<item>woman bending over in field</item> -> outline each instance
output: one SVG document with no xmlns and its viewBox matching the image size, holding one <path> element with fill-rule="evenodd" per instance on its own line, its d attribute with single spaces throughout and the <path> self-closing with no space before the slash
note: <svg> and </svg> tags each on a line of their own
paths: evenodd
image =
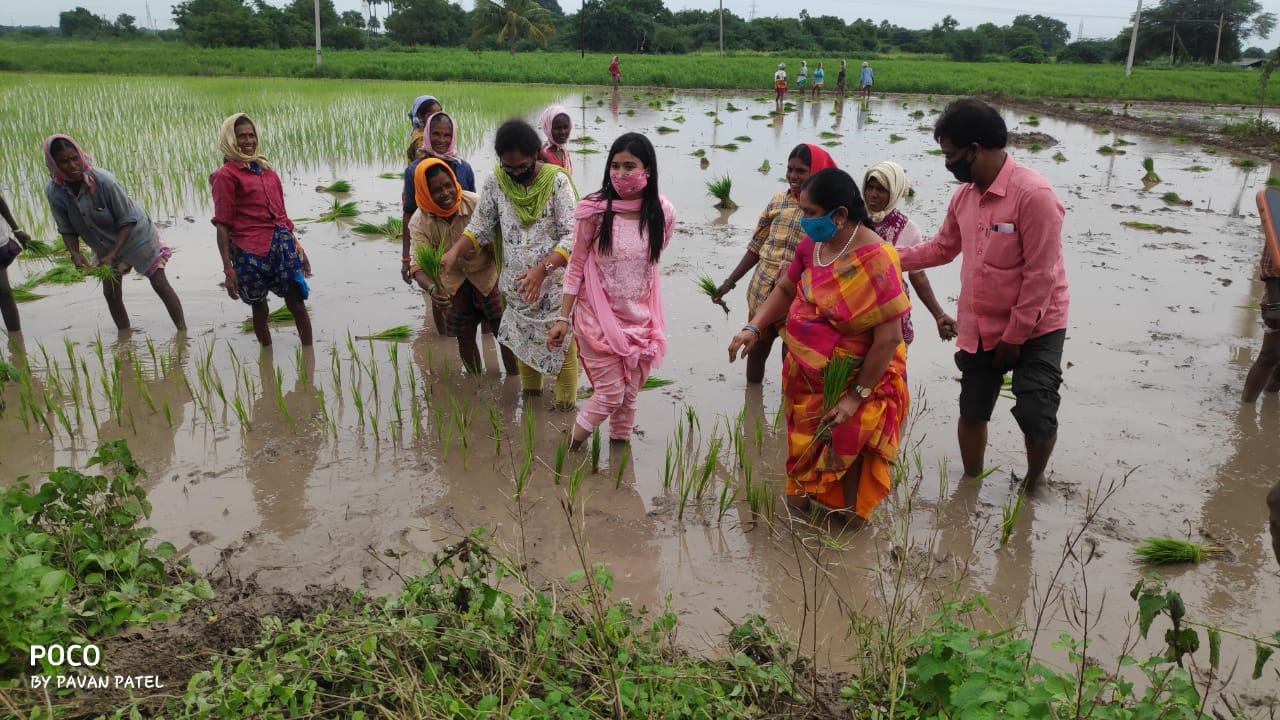
<svg viewBox="0 0 1280 720">
<path fill-rule="evenodd" d="M 156 228 L 145 210 L 128 196 L 112 174 L 94 166 L 92 156 L 83 150 L 67 135 L 52 135 L 44 142 L 44 157 L 51 179 L 44 189 L 57 227 L 76 267 L 82 269 L 90 266 L 80 252 L 80 239 L 93 251 L 96 266 L 110 267 L 115 277 L 102 283 L 104 296 L 114 323 L 121 330 L 130 328 L 130 320 L 122 299 L 122 277 L 132 269 L 148 278 L 154 291 L 164 304 L 176 328 L 181 332 L 186 329 L 182 305 L 166 277 L 164 268 L 172 252 L 162 241 Z"/>
</svg>

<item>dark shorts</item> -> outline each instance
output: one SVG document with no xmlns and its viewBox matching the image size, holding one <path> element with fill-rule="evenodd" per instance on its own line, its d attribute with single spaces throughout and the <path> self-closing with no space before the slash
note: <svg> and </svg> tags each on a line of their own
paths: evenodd
<svg viewBox="0 0 1280 720">
<path fill-rule="evenodd" d="M 303 275 L 303 261 L 300 249 L 291 231 L 283 227 L 277 227 L 266 256 L 258 256 L 233 246 L 231 259 L 239 284 L 239 296 L 246 304 L 253 305 L 266 301 L 269 292 L 285 298 L 295 285 L 305 300 L 310 293 Z"/>
<path fill-rule="evenodd" d="M 1066 330 L 1060 329 L 1029 340 L 1022 345 L 1018 363 L 1012 369 L 1012 391 L 1016 401 L 1011 411 L 1030 444 L 1039 444 L 1052 438 L 1057 432 L 1057 414 L 1060 403 L 1059 387 L 1062 381 L 1061 361 Z M 1000 393 L 1005 372 L 991 367 L 994 351 L 983 349 L 980 343 L 978 353 L 956 351 L 955 362 L 961 372 L 960 415 L 965 419 L 983 422 L 989 421 Z"/>
<path fill-rule="evenodd" d="M 483 323 L 486 332 L 493 333 L 498 329 L 503 312 L 503 306 L 501 293 L 496 286 L 490 294 L 485 297 L 470 281 L 464 280 L 458 291 L 452 296 L 450 305 L 444 312 L 444 333 L 446 337 L 473 337 L 477 326 Z"/>
</svg>

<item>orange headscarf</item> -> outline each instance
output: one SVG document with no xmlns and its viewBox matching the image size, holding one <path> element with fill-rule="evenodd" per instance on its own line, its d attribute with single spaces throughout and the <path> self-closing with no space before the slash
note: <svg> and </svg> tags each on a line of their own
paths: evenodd
<svg viewBox="0 0 1280 720">
<path fill-rule="evenodd" d="M 414 181 L 415 201 L 418 207 L 429 213 L 438 217 L 448 218 L 453 216 L 458 210 L 461 204 L 462 196 L 462 190 L 451 167 L 445 162 L 437 158 L 427 158 L 419 162 L 414 171 Z M 441 208 L 434 200 L 429 190 L 426 175 L 428 170 L 435 165 L 440 165 L 446 170 L 455 187 L 455 202 L 451 208 Z"/>
</svg>

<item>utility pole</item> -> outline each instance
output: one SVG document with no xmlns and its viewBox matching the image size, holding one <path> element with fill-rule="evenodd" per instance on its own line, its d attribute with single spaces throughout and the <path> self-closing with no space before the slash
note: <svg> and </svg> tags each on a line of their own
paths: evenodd
<svg viewBox="0 0 1280 720">
<path fill-rule="evenodd" d="M 321 43 L 321 25 L 320 0 L 315 0 L 314 5 L 315 37 L 316 59 L 316 69 L 320 70 L 322 58 Z"/>
<path fill-rule="evenodd" d="M 723 24 L 724 19 L 723 0 L 720 0 L 719 7 L 719 55 L 722 60 L 723 58 L 724 49 L 723 46 Z"/>
<path fill-rule="evenodd" d="M 751 5 L 750 16 L 750 21 L 754 21 L 756 14 L 756 2 L 753 0 Z"/>
<path fill-rule="evenodd" d="M 1175 43 L 1177 38 L 1176 31 L 1176 21 L 1172 27 L 1170 49 L 1170 56 L 1169 63 L 1172 67 L 1174 60 L 1174 53 Z"/>
<path fill-rule="evenodd" d="M 585 0 L 583 0 L 582 7 L 579 14 L 580 24 L 580 44 L 581 58 L 585 60 L 585 26 L 584 22 L 585 14 Z"/>
<path fill-rule="evenodd" d="M 1142 0 L 1138 0 L 1133 22 L 1131 33 L 1131 40 L 1125 72 L 1126 77 L 1132 76 L 1132 72 L 1141 13 Z"/>
<path fill-rule="evenodd" d="M 1215 46 L 1215 53 L 1214 64 L 1215 66 L 1219 64 L 1219 54 L 1221 42 L 1222 29 L 1223 29 L 1225 14 L 1221 12 L 1218 25 L 1217 39 Z"/>
</svg>

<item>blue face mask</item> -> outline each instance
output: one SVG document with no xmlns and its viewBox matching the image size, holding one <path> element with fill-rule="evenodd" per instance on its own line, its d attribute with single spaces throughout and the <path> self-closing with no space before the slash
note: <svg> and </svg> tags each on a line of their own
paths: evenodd
<svg viewBox="0 0 1280 720">
<path fill-rule="evenodd" d="M 837 225 L 832 219 L 835 209 L 825 215 L 814 218 L 801 217 L 800 222 L 801 228 L 808 237 L 816 243 L 823 243 L 829 241 L 835 234 L 837 230 Z"/>
</svg>

